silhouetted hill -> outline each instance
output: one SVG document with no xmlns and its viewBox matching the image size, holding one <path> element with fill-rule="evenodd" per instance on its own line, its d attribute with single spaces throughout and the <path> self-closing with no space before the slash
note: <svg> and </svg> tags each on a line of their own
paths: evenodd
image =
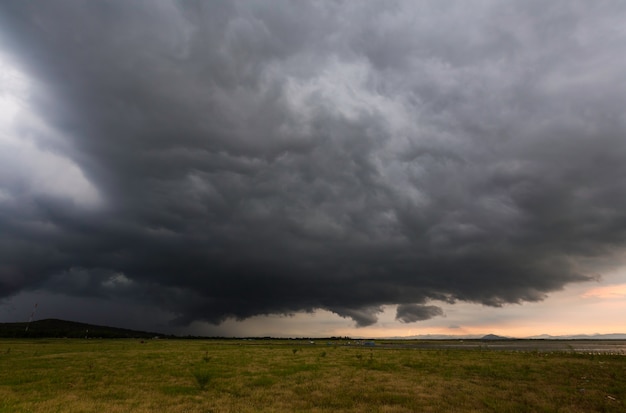
<svg viewBox="0 0 626 413">
<path fill-rule="evenodd" d="M 483 340 L 511 340 L 511 338 L 500 336 L 492 334 L 487 334 L 480 339 Z"/>
<path fill-rule="evenodd" d="M 114 327 L 102 326 L 70 321 L 54 319 L 46 319 L 24 323 L 0 323 L 0 337 L 7 338 L 37 338 L 41 337 L 56 338 L 83 338 L 87 337 L 92 338 L 151 338 L 156 336 L 163 337 L 165 336 L 158 333 L 139 331 Z"/>
<path fill-rule="evenodd" d="M 596 334 L 590 335 L 584 334 L 570 335 L 566 335 L 554 336 L 546 334 L 528 337 L 528 338 L 533 339 L 559 340 L 626 340 L 626 333 L 615 333 L 611 334 Z"/>
</svg>

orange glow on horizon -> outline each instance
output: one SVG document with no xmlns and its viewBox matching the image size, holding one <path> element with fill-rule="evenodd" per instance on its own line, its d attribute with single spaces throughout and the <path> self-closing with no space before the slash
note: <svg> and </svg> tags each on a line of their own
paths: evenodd
<svg viewBox="0 0 626 413">
<path fill-rule="evenodd" d="M 601 287 L 594 288 L 582 294 L 582 298 L 590 298 L 613 299 L 626 298 L 626 284 L 620 284 L 616 285 L 612 285 Z"/>
</svg>

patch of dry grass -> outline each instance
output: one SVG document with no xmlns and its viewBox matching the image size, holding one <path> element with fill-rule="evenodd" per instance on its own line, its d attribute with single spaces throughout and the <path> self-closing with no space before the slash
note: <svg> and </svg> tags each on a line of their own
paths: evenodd
<svg viewBox="0 0 626 413">
<path fill-rule="evenodd" d="M 626 357 L 617 355 L 582 355 L 570 353 L 507 352 L 459 349 L 391 349 L 301 344 L 295 346 L 293 341 L 214 341 L 156 340 L 143 343 L 133 340 L 2 340 L 0 344 L 0 412 L 180 412 L 292 412 L 363 411 L 397 413 L 417 411 L 426 412 L 626 412 Z"/>
</svg>

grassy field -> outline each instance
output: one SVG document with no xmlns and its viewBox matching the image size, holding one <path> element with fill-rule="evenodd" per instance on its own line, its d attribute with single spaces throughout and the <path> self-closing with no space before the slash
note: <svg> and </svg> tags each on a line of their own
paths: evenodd
<svg viewBox="0 0 626 413">
<path fill-rule="evenodd" d="M 69 339 L 0 340 L 0 412 L 296 412 L 300 411 L 315 412 L 335 411 L 360 412 L 626 412 L 626 355 L 576 354 L 572 352 L 519 352 L 476 349 L 425 349 L 368 347 L 298 341 L 190 340 L 91 340 Z"/>
</svg>

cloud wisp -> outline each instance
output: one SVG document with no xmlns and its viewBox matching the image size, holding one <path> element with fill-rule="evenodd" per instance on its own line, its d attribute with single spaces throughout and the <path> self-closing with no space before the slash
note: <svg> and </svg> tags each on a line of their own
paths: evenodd
<svg viewBox="0 0 626 413">
<path fill-rule="evenodd" d="M 22 108 L 1 119 L 0 188 L 0 298 L 35 289 L 156 306 L 175 315 L 175 322 L 207 321 L 214 323 L 260 315 L 329 310 L 362 326 L 374 324 L 384 305 L 398 305 L 397 320 L 408 323 L 443 315 L 436 302 L 468 301 L 493 306 L 539 300 L 568 284 L 590 280 L 626 247 L 626 58 L 625 5 L 615 2 L 594 3 L 490 2 L 370 2 L 363 4 L 326 1 L 311 3 L 242 1 L 211 3 L 160 1 L 148 4 L 111 1 L 29 3 L 9 0 L 0 5 L 0 48 L 15 61 L 14 71 L 30 81 Z M 5 95 L 22 93 L 3 86 Z"/>
</svg>

